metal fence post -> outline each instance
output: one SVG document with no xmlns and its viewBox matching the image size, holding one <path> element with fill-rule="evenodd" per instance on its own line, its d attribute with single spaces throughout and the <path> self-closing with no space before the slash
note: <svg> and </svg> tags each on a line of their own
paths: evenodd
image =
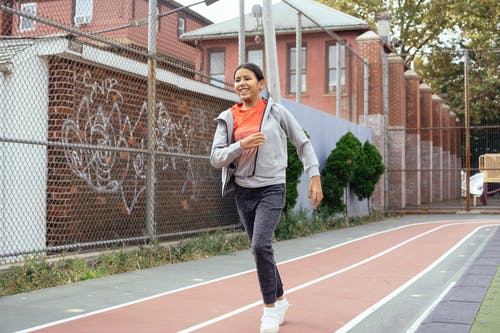
<svg viewBox="0 0 500 333">
<path fill-rule="evenodd" d="M 155 237 L 155 180 L 156 176 L 155 171 L 155 135 L 154 131 L 156 96 L 156 42 L 158 22 L 157 4 L 157 0 L 149 0 L 148 17 L 148 101 L 147 134 L 147 145 L 148 155 L 146 187 L 146 234 L 149 240 L 153 241 Z"/>
<path fill-rule="evenodd" d="M 466 133 L 465 137 L 466 143 L 465 141 L 466 175 L 466 211 L 470 211 L 470 122 L 469 111 L 469 87 L 468 83 L 469 77 L 469 71 L 468 64 L 469 54 L 467 48 L 464 52 L 464 91 L 465 113 L 465 129 Z"/>
<path fill-rule="evenodd" d="M 238 64 L 242 64 L 246 62 L 245 37 L 246 33 L 245 32 L 245 19 L 244 4 L 244 0 L 240 0 L 239 3 L 239 17 L 240 21 L 239 25 L 238 42 L 238 50 L 239 59 Z"/>
</svg>

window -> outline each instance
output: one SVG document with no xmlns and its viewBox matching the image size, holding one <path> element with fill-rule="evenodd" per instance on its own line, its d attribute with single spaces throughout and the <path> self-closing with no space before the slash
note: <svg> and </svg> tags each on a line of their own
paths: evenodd
<svg viewBox="0 0 500 333">
<path fill-rule="evenodd" d="M 263 70 L 264 70 L 264 53 L 263 49 L 259 48 L 260 49 L 248 49 L 246 59 L 247 57 L 247 62 L 256 64 L 257 65 Z"/>
<path fill-rule="evenodd" d="M 19 29 L 20 32 L 23 32 L 35 30 L 36 22 L 23 16 L 20 16 Z M 21 12 L 34 16 L 36 16 L 37 4 L 35 3 L 23 3 L 25 4 L 21 4 L 20 8 Z"/>
<path fill-rule="evenodd" d="M 74 23 L 76 26 L 90 24 L 92 20 L 93 10 L 93 0 L 74 0 Z"/>
<path fill-rule="evenodd" d="M 345 62 L 345 47 L 341 45 L 335 44 L 329 44 L 327 47 L 328 51 L 327 60 L 328 58 L 327 81 L 327 93 L 335 93 L 337 86 L 337 70 L 340 70 L 340 82 L 342 91 L 346 90 L 345 89 L 345 77 L 346 73 Z M 337 61 L 337 52 L 339 51 L 340 58 Z M 339 48 L 337 51 L 337 46 Z"/>
<path fill-rule="evenodd" d="M 296 67 L 296 48 L 290 46 L 288 52 L 288 74 L 289 72 L 288 79 L 288 92 L 292 94 L 296 93 L 296 82 L 297 78 Z M 301 52 L 301 92 L 305 92 L 307 89 L 307 71 L 306 73 L 307 57 L 306 59 L 307 50 L 305 46 L 303 46 Z"/>
<path fill-rule="evenodd" d="M 225 50 L 210 50 L 209 53 L 209 76 L 217 80 L 210 80 L 210 84 L 220 87 L 224 88 L 225 74 Z"/>
<path fill-rule="evenodd" d="M 178 16 L 178 20 L 177 29 L 178 37 L 179 37 L 184 33 L 186 32 L 186 18 L 182 16 Z"/>
</svg>

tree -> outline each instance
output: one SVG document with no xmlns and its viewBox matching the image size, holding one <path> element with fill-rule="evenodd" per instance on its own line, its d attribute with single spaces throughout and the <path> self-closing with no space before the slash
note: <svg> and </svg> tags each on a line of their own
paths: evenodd
<svg viewBox="0 0 500 333">
<path fill-rule="evenodd" d="M 360 152 L 355 161 L 355 167 L 352 179 L 349 185 L 354 194 L 358 197 L 359 200 L 368 199 L 368 202 L 374 191 L 375 187 L 381 176 L 384 173 L 385 167 L 382 161 L 382 156 L 374 145 L 367 141 L 365 141 Z"/>
<path fill-rule="evenodd" d="M 418 73 L 424 82 L 431 86 L 434 93 L 442 97 L 444 101 L 457 115 L 459 120 L 464 121 L 465 100 L 464 95 L 465 88 L 464 71 L 464 51 L 469 49 L 469 75 L 470 119 L 471 125 L 494 125 L 500 123 L 500 103 L 498 91 L 500 91 L 500 78 L 498 74 L 500 67 L 500 39 L 498 29 L 497 0 L 431 0 L 427 1 L 403 0 L 318 0 L 322 3 L 364 20 L 376 31 L 376 13 L 389 12 L 391 19 L 391 35 L 400 39 L 403 45 L 395 50 L 405 59 L 407 65 Z M 485 142 L 488 131 L 483 131 L 471 139 L 472 154 L 476 151 L 479 155 L 484 148 L 480 144 L 474 147 L 474 142 Z M 493 146 L 487 148 L 491 151 L 500 151 L 500 144 L 492 142 Z"/>
<path fill-rule="evenodd" d="M 391 36 L 398 37 L 402 42 L 399 52 L 403 57 L 408 65 L 410 64 L 418 53 L 438 39 L 443 30 L 453 28 L 454 22 L 449 19 L 452 10 L 449 0 L 415 1 L 409 0 L 400 0 L 396 1 L 390 0 L 319 0 L 319 2 L 347 13 L 355 17 L 365 20 L 375 32 L 376 30 L 376 14 L 383 12 L 389 12 L 391 19 Z"/>
</svg>

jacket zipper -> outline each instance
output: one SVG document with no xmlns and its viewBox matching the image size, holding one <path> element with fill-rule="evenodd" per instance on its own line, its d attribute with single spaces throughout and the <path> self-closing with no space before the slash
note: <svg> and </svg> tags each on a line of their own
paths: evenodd
<svg viewBox="0 0 500 333">
<path fill-rule="evenodd" d="M 266 106 L 264 110 L 259 128 L 259 132 L 261 132 L 263 121 L 269 106 L 270 106 L 270 101 L 265 99 L 266 103 Z M 254 161 L 253 171 L 251 175 L 249 176 L 251 177 L 255 175 L 256 169 L 257 160 L 258 156 L 259 148 L 257 148 Z"/>
</svg>

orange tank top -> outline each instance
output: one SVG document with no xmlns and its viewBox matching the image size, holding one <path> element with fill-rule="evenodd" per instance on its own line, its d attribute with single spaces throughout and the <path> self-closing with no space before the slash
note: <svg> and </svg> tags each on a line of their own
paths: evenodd
<svg viewBox="0 0 500 333">
<path fill-rule="evenodd" d="M 258 103 L 254 108 L 243 110 L 241 110 L 242 103 L 234 104 L 231 110 L 233 116 L 234 124 L 234 138 L 236 142 L 254 133 L 259 132 L 266 104 L 265 100 L 260 99 Z"/>
</svg>

